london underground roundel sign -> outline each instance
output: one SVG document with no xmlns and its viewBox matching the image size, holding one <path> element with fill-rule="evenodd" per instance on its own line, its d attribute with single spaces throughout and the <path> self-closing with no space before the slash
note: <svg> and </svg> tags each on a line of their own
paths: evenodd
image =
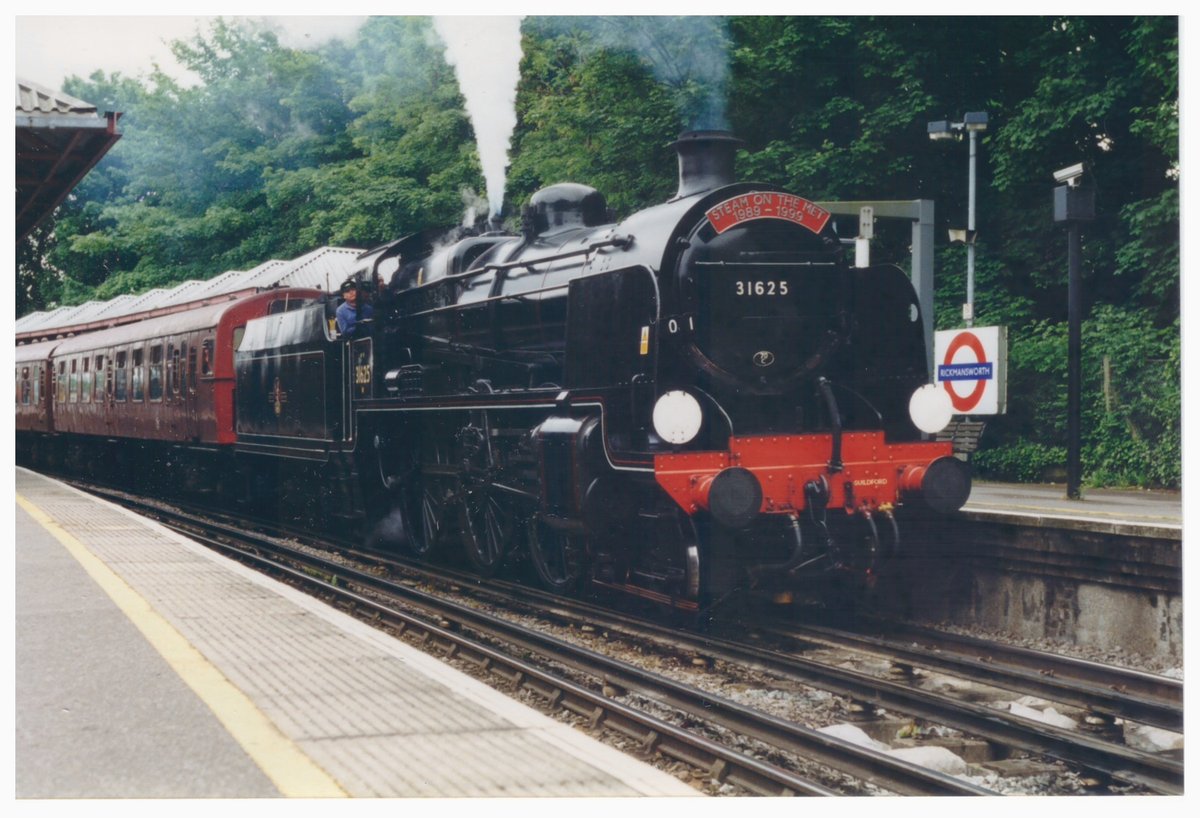
<svg viewBox="0 0 1200 818">
<path fill-rule="evenodd" d="M 998 414 L 1004 411 L 1005 397 L 1006 327 L 986 327 L 960 330 L 943 331 L 935 334 L 935 352 L 936 382 L 944 388 L 957 414 Z"/>
</svg>

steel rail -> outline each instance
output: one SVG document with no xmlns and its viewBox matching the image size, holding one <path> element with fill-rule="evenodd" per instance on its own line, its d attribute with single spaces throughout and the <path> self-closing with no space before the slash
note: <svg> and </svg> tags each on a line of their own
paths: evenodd
<svg viewBox="0 0 1200 818">
<path fill-rule="evenodd" d="M 883 637 L 827 626 L 788 623 L 763 629 L 774 636 L 799 640 L 816 640 L 832 645 L 881 654 L 893 661 L 937 669 L 987 685 L 1033 695 L 1115 717 L 1178 732 L 1183 730 L 1182 684 L 1166 677 L 1038 651 L 923 629 L 897 629 L 891 626 Z"/>
<path fill-rule="evenodd" d="M 1183 790 L 1183 763 L 1177 760 L 1137 750 L 984 706 L 957 700 L 852 670 L 827 666 L 815 661 L 757 648 L 749 648 L 724 640 L 710 639 L 708 645 L 727 654 L 857 700 L 939 723 L 988 740 L 1081 766 L 1120 781 L 1168 794 L 1181 794 Z"/>
<path fill-rule="evenodd" d="M 854 699 L 913 715 L 1033 753 L 1045 755 L 1090 769 L 1117 780 L 1170 794 L 1182 792 L 1182 762 L 1126 748 L 982 706 L 957 701 L 850 670 L 826 667 L 816 662 L 706 636 L 700 643 L 703 651 L 711 655 L 717 652 L 732 660 L 758 666 Z M 624 679 L 626 688 L 636 685 L 641 671 L 606 657 L 599 657 L 613 663 L 612 680 Z M 478 613 L 422 593 L 432 605 L 450 606 L 471 621 L 481 617 Z M 712 700 L 702 706 L 701 718 L 724 711 L 724 700 Z M 566 645 L 542 634 L 524 634 L 535 642 L 546 640 Z M 379 582 L 378 578 L 358 572 L 369 587 Z M 505 628 L 517 628 L 506 623 L 491 622 Z M 680 633 L 673 632 L 673 639 L 678 643 Z M 406 593 L 419 593 L 412 589 L 400 588 Z M 737 704 L 729 712 L 737 714 Z M 561 604 L 569 601 L 556 597 Z"/>
<path fill-rule="evenodd" d="M 853 624 L 854 630 L 802 623 L 751 626 L 774 637 L 799 641 L 807 647 L 813 642 L 871 652 L 897 662 L 936 669 L 991 686 L 1002 688 L 1177 732 L 1183 731 L 1182 682 L 1163 676 L 925 628 L 861 620 Z M 676 642 L 689 637 L 684 632 L 573 599 L 568 599 L 518 584 L 491 579 L 509 597 L 522 597 L 529 604 L 561 609 L 564 616 L 574 616 Z M 861 631 L 872 626 L 886 630 L 887 637 L 870 636 Z M 458 576 L 461 583 L 478 579 L 450 570 L 450 576 Z M 706 646 L 704 635 L 693 639 L 698 651 Z"/>
<path fill-rule="evenodd" d="M 513 688 L 531 690 L 553 706 L 589 719 L 591 727 L 611 729 L 639 742 L 645 753 L 657 752 L 703 770 L 721 782 L 736 784 L 755 794 L 771 796 L 838 795 L 836 791 L 779 767 L 744 754 L 624 704 L 488 646 L 455 630 L 462 624 L 450 619 L 442 626 L 360 595 L 336 583 L 337 578 L 350 574 L 349 581 L 393 593 L 399 589 L 384 582 L 365 582 L 369 575 L 273 544 L 248 546 L 259 550 L 277 552 L 275 557 L 247 551 L 235 545 L 198 534 L 193 525 L 163 524 L 230 556 L 286 576 L 293 581 L 320 590 L 341 606 L 351 608 L 359 615 L 395 628 L 398 634 L 412 633 L 423 647 L 438 647 L 447 657 L 468 661 L 508 682 Z M 293 568 L 279 563 L 278 558 L 307 563 L 310 570 Z M 311 569 L 329 570 L 331 582 L 312 575 Z M 447 612 L 432 605 L 426 611 L 442 618 Z M 414 590 L 416 597 L 427 596 Z"/>
<path fill-rule="evenodd" d="M 489 664 L 508 665 L 541 685 L 550 685 L 552 677 L 536 668 L 486 648 L 456 630 L 463 627 L 536 653 L 586 675 L 684 711 L 697 718 L 758 739 L 902 795 L 995 795 L 989 790 L 883 753 L 765 714 L 682 683 L 653 674 L 629 664 L 438 597 L 290 547 L 249 532 L 234 531 L 223 525 L 214 526 L 226 537 L 245 540 L 252 551 L 197 533 L 196 527 L 215 527 L 193 517 L 189 523 L 164 523 L 225 553 L 287 573 L 293 579 L 318 586 L 325 592 L 352 600 L 374 617 L 396 617 L 412 626 L 438 631 L 438 636 L 486 654 Z M 712 754 L 712 762 L 696 765 L 706 769 L 715 769 L 735 783 L 743 783 L 750 791 L 774 794 L 835 794 L 825 788 L 781 769 L 728 750 L 704 744 L 678 756 L 674 747 L 690 741 L 655 719 L 651 730 L 657 737 L 657 749 L 691 764 L 696 751 Z M 452 623 L 450 627 L 438 627 L 348 591 L 345 582 L 402 599 Z M 599 707 L 613 707 L 619 704 L 582 688 L 571 692 L 588 702 L 589 714 Z M 255 551 L 284 553 L 287 560 L 305 565 L 308 569 L 293 569 Z M 627 707 L 617 714 L 622 723 L 652 718 Z M 774 790 L 762 790 L 761 777 L 774 775 Z M 313 576 L 313 570 L 340 578 L 336 584 Z M 170 514 L 161 508 L 150 507 L 158 515 Z"/>
<path fill-rule="evenodd" d="M 1096 684 L 1137 695 L 1152 697 L 1181 707 L 1183 698 L 1183 682 L 1160 674 L 1073 658 L 1022 647 L 1003 645 L 1004 661 L 1009 664 L 1039 671 L 1049 668 L 1056 675 L 1089 680 Z M 930 648 L 944 648 L 975 655 L 986 662 L 993 654 L 997 644 L 974 636 L 949 633 L 913 625 L 864 621 L 866 625 L 885 629 L 885 633 L 892 638 L 919 642 Z"/>
<path fill-rule="evenodd" d="M 712 657 L 752 665 L 854 699 L 922 718 L 1027 752 L 1044 755 L 1091 770 L 1116 780 L 1169 794 L 1183 792 L 1183 764 L 1176 759 L 1137 750 L 977 704 L 969 703 L 851 670 L 827 666 L 819 662 L 707 635 L 689 638 L 685 633 L 646 622 L 622 617 L 590 605 L 588 619 L 657 633 L 661 637 Z M 577 610 L 582 603 L 522 588 L 522 593 L 545 600 L 544 604 Z M 506 587 L 505 593 L 511 593 L 523 586 Z"/>
</svg>

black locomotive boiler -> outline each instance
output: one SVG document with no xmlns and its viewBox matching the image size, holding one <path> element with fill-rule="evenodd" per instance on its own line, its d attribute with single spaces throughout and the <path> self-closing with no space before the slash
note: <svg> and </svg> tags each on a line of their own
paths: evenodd
<svg viewBox="0 0 1200 818">
<path fill-rule="evenodd" d="M 337 506 L 366 520 L 374 537 L 401 543 L 419 556 L 461 552 L 480 573 L 496 572 L 506 560 L 528 557 L 542 582 L 560 591 L 588 582 L 609 586 L 693 610 L 738 588 L 780 589 L 836 574 L 869 580 L 900 543 L 904 515 L 957 511 L 969 495 L 970 475 L 946 443 L 922 441 L 908 414 L 909 397 L 928 381 L 921 317 L 911 284 L 896 267 L 850 268 L 827 210 L 770 185 L 734 183 L 735 138 L 712 131 L 684 134 L 677 143 L 681 183 L 674 198 L 615 223 L 600 192 L 579 184 L 554 184 L 531 197 L 521 234 L 483 233 L 438 245 L 427 235 L 410 236 L 364 254 L 357 276 L 380 285 L 372 315 L 356 338 L 331 340 L 327 312 L 318 306 L 249 322 L 237 354 L 239 450 L 330 461 Z M 347 418 L 345 440 L 330 447 L 326 430 L 330 416 Z"/>
</svg>

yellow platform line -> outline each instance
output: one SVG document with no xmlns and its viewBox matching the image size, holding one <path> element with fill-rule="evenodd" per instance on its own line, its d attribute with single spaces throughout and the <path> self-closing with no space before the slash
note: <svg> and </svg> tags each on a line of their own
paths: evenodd
<svg viewBox="0 0 1200 818">
<path fill-rule="evenodd" d="M 17 503 L 65 547 L 181 678 L 213 713 L 229 733 L 278 789 L 283 796 L 307 798 L 348 796 L 343 788 L 278 729 L 264 713 L 220 672 L 140 595 L 81 542 L 32 502 L 18 494 Z"/>
</svg>

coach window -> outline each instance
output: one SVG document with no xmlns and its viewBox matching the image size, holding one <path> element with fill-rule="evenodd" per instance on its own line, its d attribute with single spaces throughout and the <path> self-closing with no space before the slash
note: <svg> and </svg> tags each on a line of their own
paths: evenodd
<svg viewBox="0 0 1200 818">
<path fill-rule="evenodd" d="M 145 378 L 144 349 L 136 349 L 132 351 L 133 358 L 132 363 L 132 395 L 131 399 L 134 401 L 144 401 L 145 395 L 144 382 Z"/>
<path fill-rule="evenodd" d="M 120 351 L 116 353 L 116 367 L 114 375 L 115 391 L 115 400 L 123 402 L 127 401 L 127 390 L 128 386 L 127 371 L 127 359 L 128 353 L 125 351 Z"/>
<path fill-rule="evenodd" d="M 21 373 L 20 402 L 27 405 L 30 403 L 31 388 L 29 367 L 22 367 Z"/>
<path fill-rule="evenodd" d="M 97 355 L 94 359 L 93 375 L 95 399 L 99 402 L 103 402 L 104 398 L 104 355 Z"/>
<path fill-rule="evenodd" d="M 78 402 L 79 384 L 78 363 L 78 359 L 72 359 L 69 363 L 69 391 L 68 402 L 73 403 Z"/>
<path fill-rule="evenodd" d="M 197 350 L 193 345 L 187 348 L 187 367 L 185 379 L 185 387 L 190 395 L 194 393 L 197 369 Z"/>
<path fill-rule="evenodd" d="M 66 365 L 64 361 L 59 361 L 53 384 L 54 400 L 58 403 L 66 403 L 66 383 L 67 385 L 65 370 Z"/>
<path fill-rule="evenodd" d="M 211 376 L 213 369 L 213 339 L 205 339 L 202 344 L 201 365 L 201 376 Z"/>
<path fill-rule="evenodd" d="M 80 379 L 80 402 L 91 403 L 91 398 L 93 378 L 90 367 L 91 361 L 90 357 L 84 356 L 81 362 L 82 368 Z"/>
<path fill-rule="evenodd" d="M 33 367 L 33 376 L 32 380 L 33 394 L 32 398 L 34 405 L 40 405 L 41 395 L 41 388 L 43 372 L 40 364 Z"/>
<path fill-rule="evenodd" d="M 149 380 L 149 401 L 161 402 L 163 397 L 163 346 L 159 344 L 152 347 L 150 351 Z"/>
<path fill-rule="evenodd" d="M 181 393 L 180 380 L 181 376 L 180 367 L 180 349 L 174 344 L 169 344 L 167 348 L 167 386 L 168 396 L 172 398 L 178 397 Z"/>
</svg>

